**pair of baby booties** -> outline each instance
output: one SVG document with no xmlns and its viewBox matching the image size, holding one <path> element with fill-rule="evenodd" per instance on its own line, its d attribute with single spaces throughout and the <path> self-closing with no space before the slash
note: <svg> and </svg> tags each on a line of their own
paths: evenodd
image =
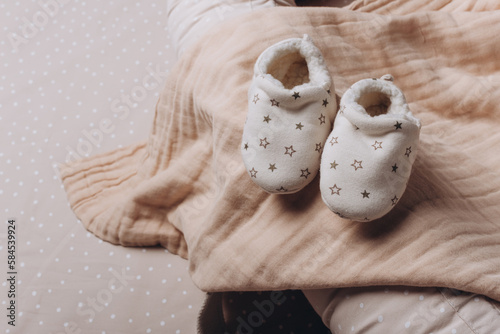
<svg viewBox="0 0 500 334">
<path fill-rule="evenodd" d="M 338 112 L 333 83 L 320 50 L 313 43 L 309 35 L 304 37 L 287 39 L 269 47 L 260 55 L 254 67 L 254 75 L 248 94 L 248 112 L 243 134 L 241 152 L 250 179 L 270 194 L 288 194 L 298 192 L 313 180 L 319 170 L 320 174 L 320 191 L 324 202 L 329 209 L 341 217 L 356 221 L 370 221 L 384 216 L 395 206 L 405 191 L 418 148 L 420 121 L 412 115 L 401 90 L 393 84 L 393 76 L 385 75 L 379 79 L 364 79 L 351 86 L 342 96 Z"/>
</svg>

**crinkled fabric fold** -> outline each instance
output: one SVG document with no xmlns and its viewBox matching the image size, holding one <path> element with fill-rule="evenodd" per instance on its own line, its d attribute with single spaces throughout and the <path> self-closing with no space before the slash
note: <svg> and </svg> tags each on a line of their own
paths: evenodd
<svg viewBox="0 0 500 334">
<path fill-rule="evenodd" d="M 219 25 L 185 53 L 171 74 L 158 102 L 152 132 L 147 142 L 63 166 L 61 172 L 71 206 L 86 228 L 105 241 L 129 246 L 160 245 L 188 259 L 193 280 L 202 289 L 207 291 L 342 287 L 381 285 L 438 286 L 476 292 L 500 301 L 500 131 L 500 33 L 500 12 L 419 12 L 405 15 L 389 16 L 338 9 L 312 8 L 271 8 Z M 323 53 L 339 96 L 357 80 L 391 73 L 406 96 L 411 110 L 422 122 L 419 153 L 405 194 L 387 217 L 368 223 L 355 223 L 339 218 L 324 205 L 320 197 L 318 178 L 297 194 L 283 196 L 267 194 L 251 181 L 245 170 L 239 150 L 247 109 L 247 94 L 254 64 L 261 52 L 275 42 L 308 34 Z"/>
</svg>

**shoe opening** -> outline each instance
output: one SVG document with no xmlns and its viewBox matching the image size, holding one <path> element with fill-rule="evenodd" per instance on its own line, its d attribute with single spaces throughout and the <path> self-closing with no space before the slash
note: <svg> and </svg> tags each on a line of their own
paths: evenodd
<svg viewBox="0 0 500 334">
<path fill-rule="evenodd" d="M 381 92 L 371 92 L 362 95 L 357 102 L 364 108 L 369 115 L 373 117 L 378 115 L 387 114 L 391 105 L 391 101 L 390 97 L 385 94 Z"/>
<path fill-rule="evenodd" d="M 281 82 L 286 89 L 291 89 L 294 87 L 310 82 L 308 66 L 305 58 L 298 52 L 287 53 L 285 56 L 278 57 L 271 62 L 268 69 L 268 73 Z"/>
</svg>

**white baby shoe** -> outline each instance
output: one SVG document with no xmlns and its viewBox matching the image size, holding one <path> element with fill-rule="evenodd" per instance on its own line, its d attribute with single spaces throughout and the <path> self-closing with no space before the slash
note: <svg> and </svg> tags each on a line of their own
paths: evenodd
<svg viewBox="0 0 500 334">
<path fill-rule="evenodd" d="M 325 144 L 321 162 L 320 189 L 323 201 L 333 212 L 344 218 L 357 221 L 369 221 L 382 217 L 394 207 L 404 193 L 417 152 L 421 122 L 412 115 L 401 90 L 393 84 L 393 76 L 385 75 L 380 79 L 367 79 L 357 82 L 348 89 L 341 99 L 339 112 L 334 123 L 334 127 Z"/>
<path fill-rule="evenodd" d="M 337 106 L 333 84 L 320 50 L 315 46 L 309 36 L 284 40 L 266 49 L 259 57 L 254 67 L 254 77 L 248 93 L 249 98 L 247 119 L 244 128 L 241 150 L 244 163 L 251 180 L 270 193 L 292 193 L 297 192 L 313 180 L 319 170 L 321 155 L 325 141 L 331 130 L 331 126 L 336 114 Z"/>
</svg>

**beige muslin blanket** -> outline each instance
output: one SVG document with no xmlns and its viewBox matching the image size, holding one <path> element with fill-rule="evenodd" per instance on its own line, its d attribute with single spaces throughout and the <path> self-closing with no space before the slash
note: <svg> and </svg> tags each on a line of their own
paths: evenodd
<svg viewBox="0 0 500 334">
<path fill-rule="evenodd" d="M 494 11 L 494 1 L 358 1 L 350 7 L 357 10 L 315 8 L 271 8 L 217 26 L 184 55 L 172 72 L 157 104 L 151 135 L 147 141 L 62 166 L 61 173 L 71 206 L 86 228 L 105 241 L 126 246 L 160 245 L 188 259 L 193 280 L 202 290 L 257 290 L 385 285 L 440 286 L 477 292 L 500 301 L 500 11 Z M 339 96 L 357 80 L 391 73 L 405 94 L 413 113 L 422 120 L 421 146 L 406 193 L 392 212 L 380 220 L 367 223 L 354 223 L 340 218 L 328 210 L 320 198 L 318 179 L 298 193 L 291 195 L 269 195 L 252 183 L 244 168 L 239 152 L 242 132 L 247 110 L 247 93 L 256 59 L 265 48 L 281 40 L 309 34 L 325 56 Z"/>
</svg>

